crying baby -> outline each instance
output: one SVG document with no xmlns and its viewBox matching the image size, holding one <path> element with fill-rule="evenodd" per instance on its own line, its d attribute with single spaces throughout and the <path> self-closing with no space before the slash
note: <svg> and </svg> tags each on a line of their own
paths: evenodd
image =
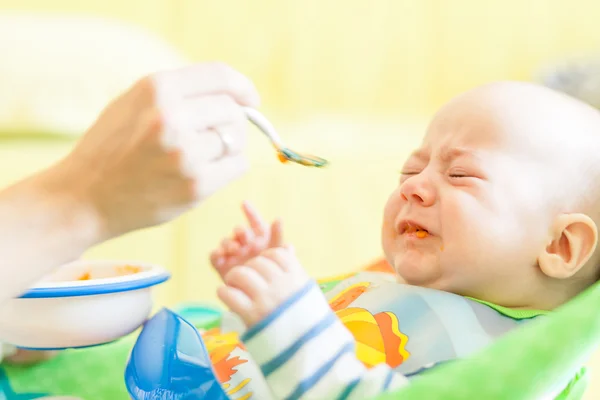
<svg viewBox="0 0 600 400">
<path fill-rule="evenodd" d="M 284 243 L 280 222 L 266 223 L 249 203 L 243 206 L 249 225 L 238 229 L 211 254 L 211 262 L 225 283 L 218 291 L 219 298 L 243 321 L 246 329 L 241 339 L 264 376 L 272 398 L 335 398 L 364 399 L 406 384 L 423 369 L 473 353 L 490 343 L 473 332 L 485 332 L 491 340 L 525 321 L 548 313 L 598 281 L 600 254 L 596 251 L 600 176 L 600 114 L 596 109 L 568 96 L 529 83 L 501 82 L 475 88 L 451 100 L 435 114 L 420 146 L 405 161 L 401 176 L 384 209 L 381 238 L 384 255 L 395 273 L 393 280 L 371 273 L 340 284 L 325 296 L 307 275 L 292 248 Z M 366 362 L 372 349 L 357 339 L 367 331 L 355 327 L 372 319 L 375 337 L 385 324 L 387 331 L 404 333 L 370 346 L 404 354 L 401 365 L 390 365 L 387 358 L 375 365 Z M 342 309 L 333 309 L 328 300 L 355 285 L 366 288 Z M 450 326 L 457 321 L 470 321 L 481 326 Z M 359 318 L 353 309 L 369 311 Z"/>
</svg>

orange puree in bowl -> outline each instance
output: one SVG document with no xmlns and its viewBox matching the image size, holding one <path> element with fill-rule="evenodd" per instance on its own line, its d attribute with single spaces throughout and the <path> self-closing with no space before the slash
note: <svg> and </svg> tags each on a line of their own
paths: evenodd
<svg viewBox="0 0 600 400">
<path fill-rule="evenodd" d="M 118 276 L 122 276 L 135 274 L 140 272 L 141 268 L 137 266 L 125 265 L 126 266 L 122 266 L 116 267 L 116 269 Z"/>
<path fill-rule="evenodd" d="M 76 280 L 82 281 L 89 280 L 90 278 L 90 274 L 91 273 L 87 272 L 85 273 Z"/>
<path fill-rule="evenodd" d="M 137 266 L 127 265 L 123 265 L 125 266 L 119 266 L 115 267 L 116 276 L 123 276 L 132 275 L 141 272 L 142 268 Z M 86 281 L 92 279 L 91 276 L 90 272 L 86 272 L 80 276 L 77 280 L 80 281 Z"/>
</svg>

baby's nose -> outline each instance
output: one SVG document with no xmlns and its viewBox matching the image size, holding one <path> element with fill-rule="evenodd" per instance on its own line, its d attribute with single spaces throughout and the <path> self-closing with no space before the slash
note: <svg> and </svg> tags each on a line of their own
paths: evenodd
<svg viewBox="0 0 600 400">
<path fill-rule="evenodd" d="M 417 203 L 423 206 L 431 206 L 435 201 L 435 190 L 431 182 L 426 177 L 422 177 L 417 175 L 406 180 L 403 184 L 401 190 L 401 196 L 404 201 Z"/>
</svg>

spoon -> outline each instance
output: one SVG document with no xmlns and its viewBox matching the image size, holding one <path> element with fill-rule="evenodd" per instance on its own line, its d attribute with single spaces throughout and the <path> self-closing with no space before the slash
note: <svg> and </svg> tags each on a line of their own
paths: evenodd
<svg viewBox="0 0 600 400">
<path fill-rule="evenodd" d="M 302 154 L 294 151 L 284 145 L 275 129 L 268 119 L 255 109 L 248 107 L 243 107 L 245 113 L 248 119 L 266 135 L 278 153 L 278 157 L 281 162 L 285 162 L 290 161 L 302 165 L 312 167 L 323 167 L 327 165 L 328 161 L 320 157 Z"/>
</svg>

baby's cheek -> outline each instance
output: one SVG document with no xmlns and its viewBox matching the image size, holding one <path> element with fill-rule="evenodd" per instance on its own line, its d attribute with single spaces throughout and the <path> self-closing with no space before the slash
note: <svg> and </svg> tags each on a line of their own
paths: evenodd
<svg viewBox="0 0 600 400">
<path fill-rule="evenodd" d="M 383 214 L 384 224 L 393 224 L 400 211 L 402 207 L 402 201 L 399 195 L 398 191 L 394 191 L 390 196 L 387 201 L 385 205 L 383 210 Z"/>
<path fill-rule="evenodd" d="M 494 229 L 489 222 L 481 216 L 469 215 L 461 215 L 455 212 L 451 219 L 447 219 L 442 222 L 441 247 L 443 253 L 449 253 L 448 256 L 452 255 L 459 261 L 465 262 L 478 253 L 488 253 L 491 247 L 495 246 L 494 236 Z"/>
<path fill-rule="evenodd" d="M 390 251 L 391 251 L 394 246 L 394 244 L 397 239 L 397 234 L 394 227 L 393 219 L 389 218 L 384 218 L 381 229 L 381 244 L 386 255 Z"/>
<path fill-rule="evenodd" d="M 520 246 L 524 239 L 519 231 L 511 228 L 503 221 L 496 221 L 483 218 L 468 225 L 464 225 L 460 231 L 455 232 L 450 236 L 455 243 L 447 243 L 446 248 L 451 246 L 456 248 L 457 252 L 456 256 L 463 259 L 465 263 L 478 265 L 488 263 L 492 260 L 501 258 L 505 259 L 511 255 Z"/>
</svg>

